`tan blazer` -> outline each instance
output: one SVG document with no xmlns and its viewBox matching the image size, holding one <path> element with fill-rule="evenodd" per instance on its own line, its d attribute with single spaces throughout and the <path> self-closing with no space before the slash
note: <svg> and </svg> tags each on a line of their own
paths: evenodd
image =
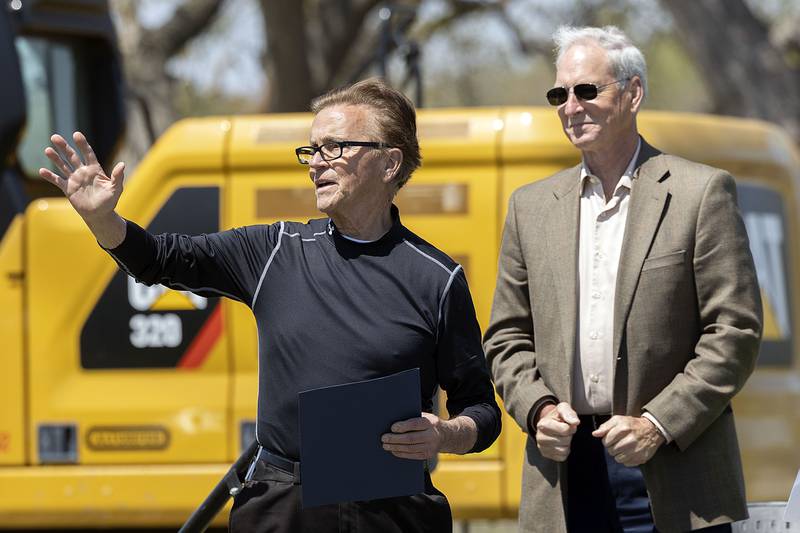
<svg viewBox="0 0 800 533">
<path fill-rule="evenodd" d="M 634 177 L 615 293 L 613 413 L 640 417 L 644 409 L 654 415 L 674 439 L 642 467 L 656 524 L 662 532 L 679 532 L 747 518 L 742 470 L 730 402 L 752 371 L 758 353 L 762 324 L 761 300 L 747 237 L 737 205 L 734 179 L 724 171 L 658 152 L 643 141 Z M 516 190 L 511 198 L 500 252 L 499 271 L 490 324 L 485 337 L 485 347 L 497 388 L 510 414 L 527 433 L 528 412 L 546 395 L 571 403 L 572 379 L 576 344 L 580 165 Z M 528 437 L 524 462 L 520 530 L 550 533 L 565 531 L 566 464 L 542 458 L 533 439 Z"/>
</svg>

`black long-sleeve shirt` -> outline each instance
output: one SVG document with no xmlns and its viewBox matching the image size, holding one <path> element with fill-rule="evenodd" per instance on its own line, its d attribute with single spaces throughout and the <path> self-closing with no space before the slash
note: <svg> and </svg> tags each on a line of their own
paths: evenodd
<svg viewBox="0 0 800 533">
<path fill-rule="evenodd" d="M 392 207 L 393 227 L 376 242 L 358 243 L 341 236 L 330 219 L 248 226 L 213 234 L 194 236 L 174 234 L 152 235 L 128 221 L 125 242 L 109 252 L 126 272 L 144 284 L 157 284 L 210 296 L 224 295 L 249 305 L 256 319 L 259 342 L 259 386 L 257 436 L 260 445 L 291 458 L 299 458 L 297 400 L 299 391 L 374 378 L 413 368 L 420 367 L 422 410 L 430 412 L 438 384 L 446 391 L 448 413 L 468 416 L 476 422 L 479 434 L 472 451 L 481 451 L 490 445 L 500 433 L 500 417 L 481 344 L 480 332 L 463 269 L 443 253 L 402 226 L 396 209 Z"/>
</svg>

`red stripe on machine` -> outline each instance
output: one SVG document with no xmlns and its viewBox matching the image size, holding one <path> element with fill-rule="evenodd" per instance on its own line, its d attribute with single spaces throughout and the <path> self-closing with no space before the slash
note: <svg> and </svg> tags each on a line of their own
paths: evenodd
<svg viewBox="0 0 800 533">
<path fill-rule="evenodd" d="M 187 369 L 198 368 L 203 364 L 222 332 L 223 326 L 221 303 L 218 303 L 207 320 L 178 363 L 176 368 L 183 368 Z"/>
</svg>

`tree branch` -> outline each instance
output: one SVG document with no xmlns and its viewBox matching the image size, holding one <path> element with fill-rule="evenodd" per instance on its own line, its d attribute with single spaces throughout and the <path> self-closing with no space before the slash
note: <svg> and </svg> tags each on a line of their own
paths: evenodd
<svg viewBox="0 0 800 533">
<path fill-rule="evenodd" d="M 769 43 L 767 27 L 757 19 L 743 0 L 662 0 L 661 5 L 673 15 L 676 28 L 687 51 L 695 60 L 704 76 L 714 100 L 717 112 L 741 116 L 756 117 L 779 123 L 789 130 L 796 138 L 800 138 L 800 95 L 796 89 L 800 84 L 800 71 L 785 62 L 782 53 Z M 718 30 L 724 23 L 725 31 Z M 717 21 L 713 25 L 707 21 Z"/>
<path fill-rule="evenodd" d="M 166 23 L 154 30 L 144 30 L 141 39 L 143 49 L 167 59 L 179 52 L 188 42 L 205 30 L 215 17 L 223 3 L 223 0 L 190 0 L 180 6 Z"/>
<path fill-rule="evenodd" d="M 325 63 L 328 67 L 324 84 L 326 88 L 331 86 L 337 78 L 363 28 L 365 19 L 369 13 L 382 0 L 362 0 L 354 2 L 342 2 L 338 0 L 322 0 L 320 4 L 321 16 L 326 20 L 328 29 L 338 28 L 328 34 L 330 38 L 322 52 L 325 58 Z M 346 9 L 341 5 L 347 3 Z"/>
<path fill-rule="evenodd" d="M 784 17 L 776 21 L 770 31 L 770 41 L 782 51 L 786 60 L 790 66 L 796 69 L 800 68 L 800 12 L 791 17 Z"/>
<path fill-rule="evenodd" d="M 304 111 L 308 109 L 310 99 L 316 92 L 311 76 L 306 28 L 306 18 L 303 2 L 296 0 L 261 0 L 261 8 L 266 30 L 267 44 L 263 61 L 270 87 L 267 110 L 274 112 Z"/>
</svg>

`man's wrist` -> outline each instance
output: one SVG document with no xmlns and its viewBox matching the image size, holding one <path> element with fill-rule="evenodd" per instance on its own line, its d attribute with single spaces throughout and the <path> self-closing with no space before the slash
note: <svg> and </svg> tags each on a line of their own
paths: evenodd
<svg viewBox="0 0 800 533">
<path fill-rule="evenodd" d="M 82 215 L 84 221 L 97 240 L 101 247 L 108 250 L 113 249 L 120 245 L 125 239 L 127 231 L 127 223 L 125 219 L 120 216 L 114 211 L 111 211 L 98 216 Z"/>
<path fill-rule="evenodd" d="M 671 436 L 669 433 L 652 414 L 648 412 L 643 412 L 642 417 L 650 421 L 655 428 L 664 440 L 664 444 L 669 444 L 672 440 Z"/>
<path fill-rule="evenodd" d="M 446 420 L 440 418 L 438 423 L 440 436 L 439 451 L 446 453 L 465 454 L 472 450 L 478 437 L 478 431 L 476 422 L 470 416 L 460 415 L 452 419 Z"/>
<path fill-rule="evenodd" d="M 533 436 L 536 432 L 536 425 L 543 414 L 542 412 L 545 407 L 549 406 L 553 406 L 554 409 L 558 402 L 557 398 L 553 396 L 545 396 L 534 403 L 529 412 L 527 417 L 528 425 L 528 433 Z"/>
<path fill-rule="evenodd" d="M 555 409 L 557 404 L 553 403 L 545 403 L 537 412 L 534 417 L 534 425 L 536 426 L 541 419 L 542 418 Z"/>
</svg>

